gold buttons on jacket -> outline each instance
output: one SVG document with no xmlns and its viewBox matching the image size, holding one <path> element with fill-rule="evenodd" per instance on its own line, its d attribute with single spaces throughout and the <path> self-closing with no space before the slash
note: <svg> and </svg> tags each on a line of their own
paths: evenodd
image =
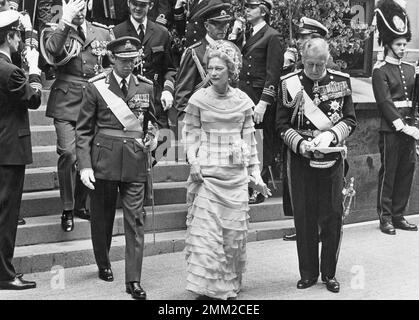
<svg viewBox="0 0 419 320">
<path fill-rule="evenodd" d="M 127 142 L 127 140 L 123 140 L 123 143 L 126 144 Z"/>
</svg>

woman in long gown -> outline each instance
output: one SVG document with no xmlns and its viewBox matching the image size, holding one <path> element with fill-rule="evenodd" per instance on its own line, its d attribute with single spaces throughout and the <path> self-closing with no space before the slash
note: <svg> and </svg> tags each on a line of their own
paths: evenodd
<svg viewBox="0 0 419 320">
<path fill-rule="evenodd" d="M 239 49 L 229 41 L 219 40 L 207 50 L 205 59 L 212 86 L 196 91 L 189 100 L 184 121 L 184 137 L 188 160 L 191 166 L 187 187 L 187 201 L 188 207 L 186 244 L 185 248 L 187 264 L 187 284 L 186 289 L 198 294 L 200 298 L 228 299 L 236 297 L 241 288 L 242 278 L 246 262 L 246 243 L 248 227 L 248 186 L 249 182 L 267 197 L 271 193 L 260 177 L 259 162 L 257 155 L 254 124 L 252 118 L 254 105 L 251 99 L 242 91 L 229 85 L 232 81 L 237 81 L 241 65 L 241 55 Z"/>
</svg>

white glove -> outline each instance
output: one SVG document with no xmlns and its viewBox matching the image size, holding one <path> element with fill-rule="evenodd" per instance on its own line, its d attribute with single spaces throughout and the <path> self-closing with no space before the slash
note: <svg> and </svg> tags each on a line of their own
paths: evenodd
<svg viewBox="0 0 419 320">
<path fill-rule="evenodd" d="M 187 0 L 177 0 L 175 5 L 175 9 L 181 8 L 182 7 L 186 4 Z"/>
<path fill-rule="evenodd" d="M 62 19 L 65 23 L 70 24 L 72 24 L 73 19 L 75 18 L 80 11 L 84 9 L 85 5 L 85 1 L 83 0 L 69 0 L 67 4 L 65 0 L 62 0 Z"/>
<path fill-rule="evenodd" d="M 94 190 L 95 188 L 93 184 L 95 181 L 94 173 L 93 169 L 89 168 L 85 168 L 80 171 L 80 178 L 84 185 L 89 188 L 89 189 Z"/>
<path fill-rule="evenodd" d="M 266 199 L 267 197 L 272 195 L 271 191 L 267 186 L 261 177 L 260 172 L 258 171 L 253 171 L 250 177 L 250 181 L 249 186 L 253 189 L 257 191 L 262 194 Z"/>
<path fill-rule="evenodd" d="M 307 158 L 311 159 L 311 155 L 310 151 L 311 145 L 308 141 L 304 140 L 305 141 L 302 141 L 299 147 L 299 153 L 303 156 Z"/>
<path fill-rule="evenodd" d="M 298 52 L 296 48 L 287 48 L 286 52 L 284 54 L 284 67 L 286 67 L 293 64 L 297 61 L 298 56 Z"/>
<path fill-rule="evenodd" d="M 25 13 L 21 13 L 20 16 L 20 21 L 23 26 L 25 31 L 31 31 L 33 29 L 29 14 Z"/>
<path fill-rule="evenodd" d="M 173 104 L 173 95 L 168 91 L 166 90 L 162 92 L 161 99 L 162 104 L 164 111 L 165 111 L 171 108 Z"/>
<path fill-rule="evenodd" d="M 401 131 L 406 134 L 412 137 L 416 140 L 419 139 L 419 129 L 413 126 L 405 125 Z"/>
<path fill-rule="evenodd" d="M 261 100 L 255 107 L 254 112 L 254 120 L 256 124 L 258 124 L 262 122 L 268 103 L 264 101 Z"/>
<path fill-rule="evenodd" d="M 334 138 L 334 136 L 330 131 L 326 131 L 321 133 L 311 141 L 311 145 L 315 147 L 329 147 Z"/>
<path fill-rule="evenodd" d="M 41 74 L 41 70 L 38 67 L 39 57 L 39 53 L 35 48 L 31 48 L 27 47 L 25 51 L 25 57 L 29 67 L 29 74 L 35 74 L 39 75 Z"/>
</svg>

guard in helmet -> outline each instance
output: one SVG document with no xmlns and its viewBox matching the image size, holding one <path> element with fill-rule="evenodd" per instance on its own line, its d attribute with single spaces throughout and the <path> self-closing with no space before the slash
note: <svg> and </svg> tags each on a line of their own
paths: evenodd
<svg viewBox="0 0 419 320">
<path fill-rule="evenodd" d="M 411 39 L 410 23 L 407 13 L 399 4 L 392 0 L 380 0 L 375 10 L 375 17 L 379 34 L 378 43 L 384 47 L 384 60 L 376 65 L 373 71 L 372 80 L 374 94 L 381 119 L 381 124 L 379 134 L 379 147 L 381 158 L 381 166 L 378 179 L 377 211 L 380 221 L 380 228 L 383 233 L 394 235 L 397 229 L 417 231 L 417 226 L 406 221 L 404 215 L 408 202 L 412 184 L 416 159 L 415 140 L 419 139 L 419 130 L 414 125 L 416 106 L 412 105 L 412 101 L 415 79 L 415 66 L 401 61 L 405 54 L 406 46 Z"/>
</svg>

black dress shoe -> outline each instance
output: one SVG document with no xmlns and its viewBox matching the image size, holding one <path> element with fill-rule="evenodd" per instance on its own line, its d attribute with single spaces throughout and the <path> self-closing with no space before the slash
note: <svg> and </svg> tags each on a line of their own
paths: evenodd
<svg viewBox="0 0 419 320">
<path fill-rule="evenodd" d="M 74 212 L 74 216 L 75 216 L 81 219 L 85 220 L 89 220 L 91 219 L 90 212 L 88 209 L 75 209 Z"/>
<path fill-rule="evenodd" d="M 112 282 L 114 279 L 112 270 L 109 268 L 105 269 L 99 269 L 99 278 L 103 280 L 108 282 Z"/>
<path fill-rule="evenodd" d="M 7 281 L 0 281 L 0 290 L 21 290 L 32 289 L 36 287 L 36 282 L 31 281 L 27 281 L 21 278 L 16 276 L 15 279 Z"/>
<path fill-rule="evenodd" d="M 288 235 L 284 235 L 283 240 L 286 241 L 296 241 L 297 237 L 296 238 L 296 233 Z"/>
<path fill-rule="evenodd" d="M 265 201 L 265 197 L 260 193 L 256 191 L 254 191 L 252 195 L 249 198 L 249 204 L 256 204 L 261 203 Z"/>
<path fill-rule="evenodd" d="M 317 276 L 316 278 L 308 279 L 300 279 L 297 283 L 297 289 L 305 289 L 310 287 L 317 283 Z"/>
<path fill-rule="evenodd" d="M 131 294 L 132 298 L 138 300 L 146 300 L 146 293 L 141 287 L 139 282 L 130 282 L 126 284 L 126 292 L 130 294 Z"/>
<path fill-rule="evenodd" d="M 383 222 L 380 222 L 380 230 L 384 233 L 391 235 L 395 235 L 396 233 L 396 231 L 392 223 L 387 221 Z"/>
<path fill-rule="evenodd" d="M 412 224 L 408 222 L 403 218 L 402 219 L 394 221 L 393 220 L 393 224 L 394 228 L 395 228 L 408 231 L 417 231 L 418 229 L 417 225 L 413 224 Z"/>
<path fill-rule="evenodd" d="M 61 218 L 61 227 L 63 231 L 67 232 L 71 232 L 74 228 L 73 212 L 72 210 L 70 211 L 63 211 Z"/>
<path fill-rule="evenodd" d="M 331 278 L 330 278 L 326 276 L 322 276 L 322 280 L 326 285 L 327 290 L 328 290 L 334 293 L 338 293 L 340 290 L 340 285 L 338 281 L 337 281 L 335 277 Z"/>
<path fill-rule="evenodd" d="M 26 223 L 26 222 L 23 218 L 19 218 L 18 221 L 18 225 L 25 225 Z"/>
</svg>

